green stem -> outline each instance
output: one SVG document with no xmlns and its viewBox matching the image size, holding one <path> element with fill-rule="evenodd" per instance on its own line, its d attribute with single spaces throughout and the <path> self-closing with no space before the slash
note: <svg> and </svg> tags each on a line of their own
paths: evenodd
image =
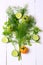
<svg viewBox="0 0 43 65">
<path fill-rule="evenodd" d="M 21 60 L 21 51 L 20 53 L 21 43 L 20 45 L 21 42 L 19 40 L 19 49 L 18 60 Z"/>
</svg>

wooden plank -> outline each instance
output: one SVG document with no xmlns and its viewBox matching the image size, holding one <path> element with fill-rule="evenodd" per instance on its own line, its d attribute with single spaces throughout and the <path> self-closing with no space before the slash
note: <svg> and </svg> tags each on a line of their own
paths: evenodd
<svg viewBox="0 0 43 65">
<path fill-rule="evenodd" d="M 43 31 L 43 0 L 36 0 L 36 14 L 37 24 Z M 41 41 L 40 45 L 36 46 L 36 50 L 37 54 L 36 52 L 37 56 L 37 65 L 43 65 L 43 32 L 41 33 L 40 34 L 41 38 L 40 42 Z"/>
<path fill-rule="evenodd" d="M 6 45 L 0 43 L 0 65 L 6 65 Z"/>
<path fill-rule="evenodd" d="M 13 50 L 13 46 L 10 44 L 8 44 L 7 47 L 7 65 L 21 65 L 22 62 L 22 65 L 28 65 L 26 64 L 31 65 L 35 65 L 35 45 L 34 43 L 32 47 L 30 47 L 30 53 L 25 55 L 22 55 L 23 60 L 19 62 L 17 59 L 17 58 L 11 56 L 11 51 Z M 28 6 L 29 14 L 30 14 L 34 16 L 35 15 L 34 8 L 34 0 L 22 0 L 24 1 L 20 0 L 15 0 L 17 1 L 11 0 L 7 0 L 6 6 L 8 3 L 8 7 L 9 5 L 14 6 L 12 5 L 17 6 L 22 6 L 22 7 L 26 4 L 28 4 L 29 8 Z"/>
<path fill-rule="evenodd" d="M 6 65 L 6 44 L 2 43 L 2 35 L 3 37 L 2 32 L 3 31 L 2 27 L 4 23 L 5 20 L 6 22 L 6 16 L 5 12 L 6 6 L 6 1 L 4 0 L 0 0 L 0 65 Z"/>
</svg>

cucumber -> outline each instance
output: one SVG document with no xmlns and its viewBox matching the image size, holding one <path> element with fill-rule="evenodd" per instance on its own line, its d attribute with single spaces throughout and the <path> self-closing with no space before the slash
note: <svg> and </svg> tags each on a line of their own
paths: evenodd
<svg viewBox="0 0 43 65">
<path fill-rule="evenodd" d="M 13 50 L 11 54 L 13 55 L 11 56 L 17 57 L 18 55 L 18 51 L 17 50 Z"/>
<path fill-rule="evenodd" d="M 8 42 L 8 38 L 7 37 L 3 37 L 2 40 L 3 43 L 7 43 Z"/>
<path fill-rule="evenodd" d="M 16 16 L 19 20 L 22 16 L 22 14 L 20 13 L 16 13 Z"/>
<path fill-rule="evenodd" d="M 39 39 L 39 35 L 33 35 L 32 39 L 33 37 L 33 40 L 38 41 Z"/>
</svg>

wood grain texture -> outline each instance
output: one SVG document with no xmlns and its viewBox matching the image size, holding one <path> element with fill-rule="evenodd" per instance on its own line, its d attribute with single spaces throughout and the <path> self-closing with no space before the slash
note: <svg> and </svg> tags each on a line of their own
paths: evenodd
<svg viewBox="0 0 43 65">
<path fill-rule="evenodd" d="M 37 45 L 39 44 L 33 44 L 33 46 L 28 48 L 30 48 L 30 53 L 29 53 L 25 55 L 22 54 L 22 61 L 19 62 L 17 59 L 17 58 L 11 56 L 11 51 L 13 50 L 13 46 L 10 44 L 7 45 L 2 43 L 1 39 L 3 35 L 2 34 L 2 27 L 5 20 L 6 22 L 6 10 L 8 6 L 22 6 L 22 7 L 26 4 L 28 4 L 28 10 L 29 14 L 33 15 L 36 19 L 38 27 L 39 26 L 43 31 L 43 7 L 42 9 L 43 5 L 43 0 L 0 0 L 0 23 L 1 21 L 0 26 L 0 65 L 21 65 L 21 64 L 24 65 L 43 65 L 43 32 L 41 33 L 39 33 L 41 37 L 41 41 L 40 39 L 41 44 Z M 6 55 L 6 53 L 7 53 L 7 54 Z M 8 64 L 6 64 L 6 63 L 7 63 Z"/>
</svg>

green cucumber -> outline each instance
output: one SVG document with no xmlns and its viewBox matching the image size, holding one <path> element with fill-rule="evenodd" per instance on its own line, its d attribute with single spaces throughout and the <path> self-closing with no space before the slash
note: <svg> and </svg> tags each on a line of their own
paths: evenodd
<svg viewBox="0 0 43 65">
<path fill-rule="evenodd" d="M 8 42 L 8 38 L 7 37 L 3 37 L 2 40 L 3 43 L 7 43 Z"/>
<path fill-rule="evenodd" d="M 39 39 L 39 35 L 34 35 L 32 36 L 33 40 L 38 41 Z"/>
<path fill-rule="evenodd" d="M 12 52 L 12 56 L 17 57 L 18 55 L 18 51 L 17 50 L 13 50 Z"/>
</svg>

